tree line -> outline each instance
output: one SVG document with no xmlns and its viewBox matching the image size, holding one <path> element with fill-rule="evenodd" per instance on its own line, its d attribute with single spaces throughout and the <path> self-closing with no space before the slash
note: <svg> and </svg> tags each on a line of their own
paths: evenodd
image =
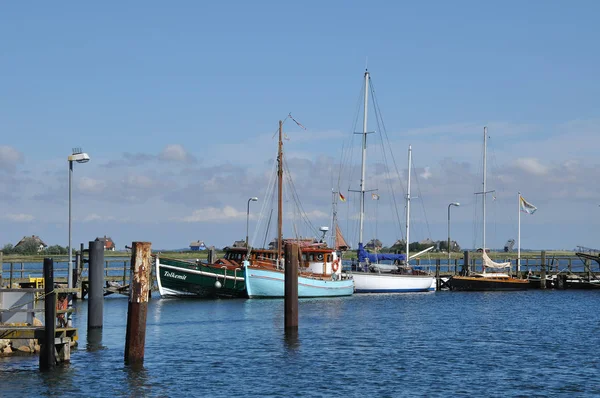
<svg viewBox="0 0 600 398">
<path fill-rule="evenodd" d="M 0 250 L 6 255 L 16 254 L 19 255 L 42 255 L 46 254 L 51 255 L 61 255 L 68 254 L 68 249 L 59 245 L 48 246 L 48 247 L 42 250 L 39 250 L 39 244 L 33 240 L 27 240 L 23 242 L 23 243 L 16 247 L 11 244 L 7 244 Z"/>
</svg>

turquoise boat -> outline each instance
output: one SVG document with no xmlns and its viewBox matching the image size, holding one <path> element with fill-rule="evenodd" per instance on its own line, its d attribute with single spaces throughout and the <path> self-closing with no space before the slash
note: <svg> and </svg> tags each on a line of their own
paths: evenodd
<svg viewBox="0 0 600 398">
<path fill-rule="evenodd" d="M 300 248 L 301 254 L 298 276 L 298 298 L 350 296 L 354 293 L 354 283 L 353 279 L 342 274 L 340 260 L 334 250 L 321 243 L 315 243 L 310 246 Z M 248 261 L 244 263 L 245 273 L 246 292 L 249 298 L 283 298 L 285 289 L 285 275 L 284 266 L 279 267 L 275 261 L 269 261 L 276 256 L 276 251 L 253 251 Z"/>
</svg>

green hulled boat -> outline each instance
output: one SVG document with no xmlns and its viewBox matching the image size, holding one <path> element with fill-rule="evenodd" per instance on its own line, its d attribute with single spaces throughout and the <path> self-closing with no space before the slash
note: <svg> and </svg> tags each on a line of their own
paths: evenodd
<svg viewBox="0 0 600 398">
<path fill-rule="evenodd" d="M 236 264 L 207 264 L 196 261 L 177 260 L 156 256 L 156 272 L 159 291 L 161 297 L 196 297 L 200 298 L 233 297 L 247 298 L 244 268 Z"/>
</svg>

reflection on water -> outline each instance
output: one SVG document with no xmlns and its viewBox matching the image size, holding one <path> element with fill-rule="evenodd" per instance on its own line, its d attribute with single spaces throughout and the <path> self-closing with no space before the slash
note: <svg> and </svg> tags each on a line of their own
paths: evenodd
<svg viewBox="0 0 600 398">
<path fill-rule="evenodd" d="M 88 330 L 87 335 L 87 343 L 86 347 L 87 351 L 94 351 L 101 350 L 105 348 L 102 344 L 102 328 L 94 328 Z"/>
</svg>

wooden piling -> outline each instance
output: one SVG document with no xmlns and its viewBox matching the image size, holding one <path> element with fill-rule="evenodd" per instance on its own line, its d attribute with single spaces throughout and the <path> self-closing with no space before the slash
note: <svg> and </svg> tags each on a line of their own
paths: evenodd
<svg viewBox="0 0 600 398">
<path fill-rule="evenodd" d="M 436 272 L 435 276 L 436 280 L 436 290 L 438 290 L 438 292 L 441 288 L 441 282 L 440 271 L 441 261 L 440 259 L 436 259 Z"/>
<path fill-rule="evenodd" d="M 460 275 L 467 276 L 470 274 L 470 267 L 469 251 L 464 251 L 463 254 L 463 259 L 464 259 L 461 270 Z"/>
<path fill-rule="evenodd" d="M 542 249 L 541 254 L 541 259 L 540 278 L 540 289 L 546 289 L 546 251 Z"/>
<path fill-rule="evenodd" d="M 589 259 L 585 259 L 584 262 L 584 270 L 586 274 L 586 281 L 589 282 L 591 281 L 592 277 L 591 266 L 591 262 Z"/>
<path fill-rule="evenodd" d="M 299 247 L 297 243 L 285 243 L 285 290 L 284 301 L 285 315 L 284 320 L 286 333 L 297 331 L 298 327 L 298 268 L 299 264 L 298 259 Z"/>
<path fill-rule="evenodd" d="M 4 287 L 3 286 L 3 278 L 2 274 L 3 268 L 3 253 L 4 252 L 0 251 L 0 288 Z"/>
<path fill-rule="evenodd" d="M 145 338 L 148 300 L 150 288 L 151 272 L 151 242 L 133 242 L 132 247 L 130 285 L 130 291 L 128 308 L 126 338 L 124 359 L 126 364 L 131 365 L 142 365 L 144 360 Z"/>
<path fill-rule="evenodd" d="M 77 300 L 83 298 L 82 286 L 83 272 L 83 265 L 85 261 L 84 258 L 84 246 L 82 242 L 80 245 L 80 249 L 78 253 L 76 253 L 76 268 L 77 280 L 74 285 L 78 290 L 75 296 Z"/>
<path fill-rule="evenodd" d="M 40 370 L 49 370 L 55 368 L 56 364 L 55 345 L 54 347 L 55 338 L 56 316 L 56 293 L 54 293 L 53 258 L 44 258 L 43 267 L 45 293 L 44 300 L 45 321 L 44 338 L 43 342 L 41 346 L 39 361 L 39 366 Z"/>
<path fill-rule="evenodd" d="M 104 275 L 104 243 L 99 241 L 89 241 L 89 279 L 88 302 L 88 330 L 103 327 L 104 286 L 105 282 Z"/>
</svg>

